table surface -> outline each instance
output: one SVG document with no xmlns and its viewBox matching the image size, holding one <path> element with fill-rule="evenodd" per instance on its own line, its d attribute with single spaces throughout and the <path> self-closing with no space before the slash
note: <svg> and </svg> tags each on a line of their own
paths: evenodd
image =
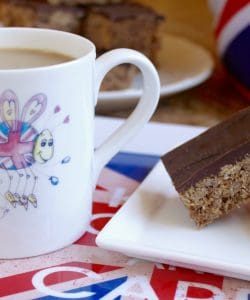
<svg viewBox="0 0 250 300">
<path fill-rule="evenodd" d="M 234 86 L 229 78 L 220 66 L 217 66 L 211 77 L 204 83 L 194 88 L 178 94 L 168 97 L 161 98 L 157 109 L 151 120 L 166 123 L 172 123 L 206 126 L 211 126 L 223 120 L 238 110 L 248 106 L 250 102 L 243 97 Z M 99 111 L 97 105 L 97 114 L 100 115 L 114 117 L 127 117 L 133 108 L 123 108 L 105 111 Z"/>
</svg>

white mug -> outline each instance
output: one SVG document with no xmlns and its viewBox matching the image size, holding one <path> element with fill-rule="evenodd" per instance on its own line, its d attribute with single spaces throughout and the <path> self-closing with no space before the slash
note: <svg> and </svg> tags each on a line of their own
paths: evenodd
<svg viewBox="0 0 250 300">
<path fill-rule="evenodd" d="M 94 44 L 83 37 L 69 33 L 45 29 L 17 28 L 0 28 L 0 48 L 21 48 L 47 50 L 75 57 L 71 60 L 61 64 L 23 69 L 0 70 L 0 258 L 5 259 L 28 257 L 47 253 L 69 245 L 82 236 L 87 229 L 91 218 L 92 195 L 99 173 L 104 166 L 121 148 L 151 117 L 158 103 L 160 85 L 157 73 L 151 62 L 141 53 L 127 49 L 117 49 L 104 54 L 95 61 L 96 53 Z M 100 85 L 106 73 L 114 67 L 123 63 L 131 63 L 139 68 L 143 76 L 143 94 L 136 108 L 125 122 L 101 146 L 94 150 L 93 140 L 94 132 L 94 110 Z"/>
</svg>

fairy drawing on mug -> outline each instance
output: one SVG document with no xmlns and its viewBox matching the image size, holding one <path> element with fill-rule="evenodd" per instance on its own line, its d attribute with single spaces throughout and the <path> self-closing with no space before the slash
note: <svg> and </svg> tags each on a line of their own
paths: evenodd
<svg viewBox="0 0 250 300">
<path fill-rule="evenodd" d="M 54 139 L 51 130 L 46 128 L 39 131 L 34 125 L 37 119 L 39 119 L 46 109 L 47 103 L 47 98 L 45 94 L 39 93 L 31 97 L 24 106 L 20 113 L 17 95 L 11 90 L 5 90 L 0 97 L 0 168 L 6 172 L 9 182 L 7 190 L 4 193 L 4 197 L 14 208 L 18 204 L 22 206 L 27 210 L 29 203 L 33 205 L 33 207 L 37 207 L 38 200 L 35 191 L 36 185 L 38 180 L 38 176 L 33 169 L 33 165 L 36 163 L 43 165 L 52 159 L 54 154 Z M 58 105 L 54 110 L 55 114 L 61 109 Z M 55 176 L 50 176 L 50 180 L 53 185 L 53 177 L 55 182 Z M 68 123 L 69 117 L 67 116 L 63 123 Z"/>
</svg>

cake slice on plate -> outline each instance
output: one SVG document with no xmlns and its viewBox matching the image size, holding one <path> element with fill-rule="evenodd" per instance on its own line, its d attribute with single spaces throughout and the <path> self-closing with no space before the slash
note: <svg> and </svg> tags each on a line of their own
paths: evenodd
<svg viewBox="0 0 250 300">
<path fill-rule="evenodd" d="M 164 164 L 184 205 L 189 209 L 191 217 L 198 227 L 203 227 L 217 219 L 229 213 L 236 208 L 250 201 L 250 107 L 238 112 L 228 119 L 209 129 L 207 131 L 168 153 L 162 159 Z"/>
<path fill-rule="evenodd" d="M 115 48 L 130 48 L 141 52 L 147 56 L 157 66 L 159 66 L 158 55 L 160 48 L 161 34 L 160 26 L 164 20 L 164 18 L 149 7 L 136 3 L 111 3 L 113 4 L 99 5 L 88 5 L 86 16 L 83 21 L 82 28 L 82 34 L 86 37 L 93 41 L 97 48 L 99 54 Z M 127 88 L 130 84 L 138 71 L 135 66 L 127 64 L 122 64 L 111 71 L 105 78 L 102 88 L 104 90 L 111 90 Z"/>
</svg>

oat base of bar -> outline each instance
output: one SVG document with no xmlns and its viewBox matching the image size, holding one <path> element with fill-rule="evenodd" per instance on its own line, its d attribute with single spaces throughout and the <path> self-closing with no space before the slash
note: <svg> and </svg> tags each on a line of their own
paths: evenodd
<svg viewBox="0 0 250 300">
<path fill-rule="evenodd" d="M 206 177 L 179 195 L 185 205 L 190 211 L 190 216 L 195 222 L 196 226 L 200 228 L 205 226 L 224 215 L 228 214 L 233 210 L 250 201 L 250 155 L 246 155 L 246 157 L 240 161 L 233 164 L 223 166 L 217 176 Z"/>
</svg>

